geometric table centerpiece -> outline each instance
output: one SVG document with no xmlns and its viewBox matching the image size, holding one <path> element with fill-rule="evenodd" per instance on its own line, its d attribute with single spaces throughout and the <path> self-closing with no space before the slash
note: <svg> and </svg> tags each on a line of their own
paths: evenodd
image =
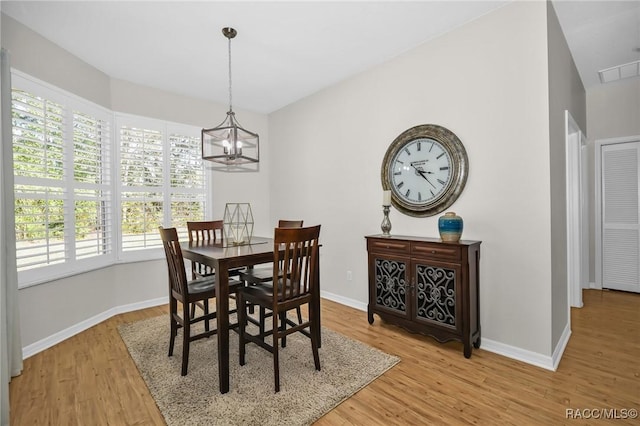
<svg viewBox="0 0 640 426">
<path fill-rule="evenodd" d="M 250 244 L 253 233 L 254 221 L 250 204 L 248 203 L 227 203 L 225 207 L 223 222 L 223 246 L 243 245 Z"/>
</svg>

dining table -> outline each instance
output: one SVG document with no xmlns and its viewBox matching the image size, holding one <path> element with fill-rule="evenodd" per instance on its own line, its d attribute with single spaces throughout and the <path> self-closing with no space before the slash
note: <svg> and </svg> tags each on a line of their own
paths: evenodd
<svg viewBox="0 0 640 426">
<path fill-rule="evenodd" d="M 180 243 L 184 258 L 204 264 L 212 268 L 215 272 L 216 302 L 216 311 L 218 355 L 219 389 L 222 394 L 229 392 L 229 332 L 230 328 L 229 315 L 229 270 L 234 268 L 247 267 L 251 268 L 255 265 L 273 262 L 275 248 L 273 238 L 257 237 L 251 237 L 250 242 L 236 245 L 219 242 L 197 241 Z M 317 329 L 319 348 L 321 344 L 320 328 L 320 317 L 319 262 L 314 279 L 312 301 L 309 306 L 309 315 L 316 320 L 318 325 Z"/>
</svg>

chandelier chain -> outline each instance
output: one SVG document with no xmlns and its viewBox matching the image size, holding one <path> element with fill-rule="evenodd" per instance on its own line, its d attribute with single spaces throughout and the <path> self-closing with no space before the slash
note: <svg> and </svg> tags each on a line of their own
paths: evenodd
<svg viewBox="0 0 640 426">
<path fill-rule="evenodd" d="M 228 63 L 229 68 L 228 72 L 229 78 L 229 111 L 232 111 L 232 84 L 231 63 L 231 38 L 229 38 L 228 41 L 228 51 L 229 65 Z"/>
</svg>

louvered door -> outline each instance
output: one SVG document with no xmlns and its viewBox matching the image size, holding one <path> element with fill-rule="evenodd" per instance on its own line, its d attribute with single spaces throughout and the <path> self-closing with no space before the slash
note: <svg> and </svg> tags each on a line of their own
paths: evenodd
<svg viewBox="0 0 640 426">
<path fill-rule="evenodd" d="M 639 188 L 640 142 L 602 145 L 601 172 L 602 180 L 602 283 L 604 288 L 640 292 L 640 263 Z"/>
</svg>

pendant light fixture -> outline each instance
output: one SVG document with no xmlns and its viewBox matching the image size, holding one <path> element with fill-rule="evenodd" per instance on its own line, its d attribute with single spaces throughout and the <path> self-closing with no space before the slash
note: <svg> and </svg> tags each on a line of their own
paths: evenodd
<svg viewBox="0 0 640 426">
<path fill-rule="evenodd" d="M 224 121 L 216 127 L 202 130 L 202 159 L 225 165 L 213 169 L 228 171 L 250 171 L 257 170 L 246 165 L 256 165 L 259 161 L 259 135 L 243 128 L 237 120 L 232 109 L 232 88 L 231 65 L 231 41 L 237 34 L 236 30 L 226 26 L 221 32 L 228 40 L 229 78 L 229 110 Z"/>
</svg>

